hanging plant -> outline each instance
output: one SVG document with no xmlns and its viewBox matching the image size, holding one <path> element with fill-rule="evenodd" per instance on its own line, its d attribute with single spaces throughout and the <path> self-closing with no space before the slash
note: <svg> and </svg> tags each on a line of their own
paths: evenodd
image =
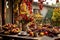
<svg viewBox="0 0 60 40">
<path fill-rule="evenodd" d="M 56 0 L 56 3 L 59 3 L 59 0 Z"/>
<path fill-rule="evenodd" d="M 38 0 L 38 4 L 41 11 L 43 7 L 43 2 L 47 1 L 45 0 Z"/>
<path fill-rule="evenodd" d="M 26 3 L 28 1 L 26 0 L 22 0 Z"/>
<path fill-rule="evenodd" d="M 32 12 L 32 4 L 33 0 L 27 0 L 27 4 L 26 2 L 29 12 L 30 10 L 30 15 Z"/>
</svg>

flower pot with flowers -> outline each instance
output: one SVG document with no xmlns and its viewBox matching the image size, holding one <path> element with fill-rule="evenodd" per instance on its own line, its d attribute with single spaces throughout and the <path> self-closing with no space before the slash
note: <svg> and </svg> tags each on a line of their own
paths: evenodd
<svg viewBox="0 0 60 40">
<path fill-rule="evenodd" d="M 18 18 L 19 19 L 19 23 L 22 23 L 22 30 L 25 31 L 26 31 L 26 27 L 27 23 L 28 23 L 34 20 L 35 19 L 28 14 L 20 14 Z"/>
</svg>

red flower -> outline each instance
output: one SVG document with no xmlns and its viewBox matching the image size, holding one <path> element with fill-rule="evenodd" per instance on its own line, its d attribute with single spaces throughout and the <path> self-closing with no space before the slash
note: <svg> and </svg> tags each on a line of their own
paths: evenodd
<svg viewBox="0 0 60 40">
<path fill-rule="evenodd" d="M 38 4 L 41 11 L 43 7 L 43 4 L 44 0 L 38 0 Z M 45 1 L 46 1 L 47 0 L 45 0 Z"/>
<path fill-rule="evenodd" d="M 28 18 L 26 14 L 24 17 L 25 22 L 26 21 L 28 21 Z"/>
<path fill-rule="evenodd" d="M 31 16 L 30 21 L 33 21 L 35 19 L 32 17 Z"/>
<path fill-rule="evenodd" d="M 26 0 L 22 0 L 26 3 L 28 1 Z"/>
<path fill-rule="evenodd" d="M 32 11 L 30 11 L 30 14 L 32 14 Z"/>
<path fill-rule="evenodd" d="M 23 19 L 26 15 L 24 14 L 20 14 L 20 15 Z"/>
<path fill-rule="evenodd" d="M 32 4 L 29 2 L 27 2 L 27 6 L 30 6 Z"/>
<path fill-rule="evenodd" d="M 20 15 L 22 18 L 22 20 L 27 21 L 29 21 L 29 17 L 25 14 L 20 14 Z"/>
<path fill-rule="evenodd" d="M 43 4 L 39 5 L 40 10 L 42 10 L 43 6 Z"/>
<path fill-rule="evenodd" d="M 28 27 L 34 27 L 36 25 L 33 23 Z"/>
</svg>

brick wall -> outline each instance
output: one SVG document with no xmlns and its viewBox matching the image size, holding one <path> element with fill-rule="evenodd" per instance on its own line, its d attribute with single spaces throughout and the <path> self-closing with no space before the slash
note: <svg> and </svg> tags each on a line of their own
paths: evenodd
<svg viewBox="0 0 60 40">
<path fill-rule="evenodd" d="M 2 0 L 0 0 L 0 26 L 2 23 L 2 19 L 1 15 L 2 11 Z"/>
</svg>

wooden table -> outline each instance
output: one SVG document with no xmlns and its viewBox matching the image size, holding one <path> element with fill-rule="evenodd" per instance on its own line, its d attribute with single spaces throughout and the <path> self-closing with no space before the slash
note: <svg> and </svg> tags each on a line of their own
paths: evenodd
<svg viewBox="0 0 60 40">
<path fill-rule="evenodd" d="M 0 34 L 0 35 L 2 38 L 2 40 L 13 40 L 11 39 L 18 40 L 38 40 L 38 37 L 32 37 L 24 36 L 12 35 L 8 35 Z"/>
<path fill-rule="evenodd" d="M 40 37 L 32 37 L 24 36 L 12 35 L 8 35 L 0 34 L 0 35 L 2 38 L 2 40 L 13 40 L 11 39 L 18 40 L 54 40 L 58 38 L 60 38 L 60 37 L 52 37 L 54 38 L 46 36 Z"/>
</svg>

